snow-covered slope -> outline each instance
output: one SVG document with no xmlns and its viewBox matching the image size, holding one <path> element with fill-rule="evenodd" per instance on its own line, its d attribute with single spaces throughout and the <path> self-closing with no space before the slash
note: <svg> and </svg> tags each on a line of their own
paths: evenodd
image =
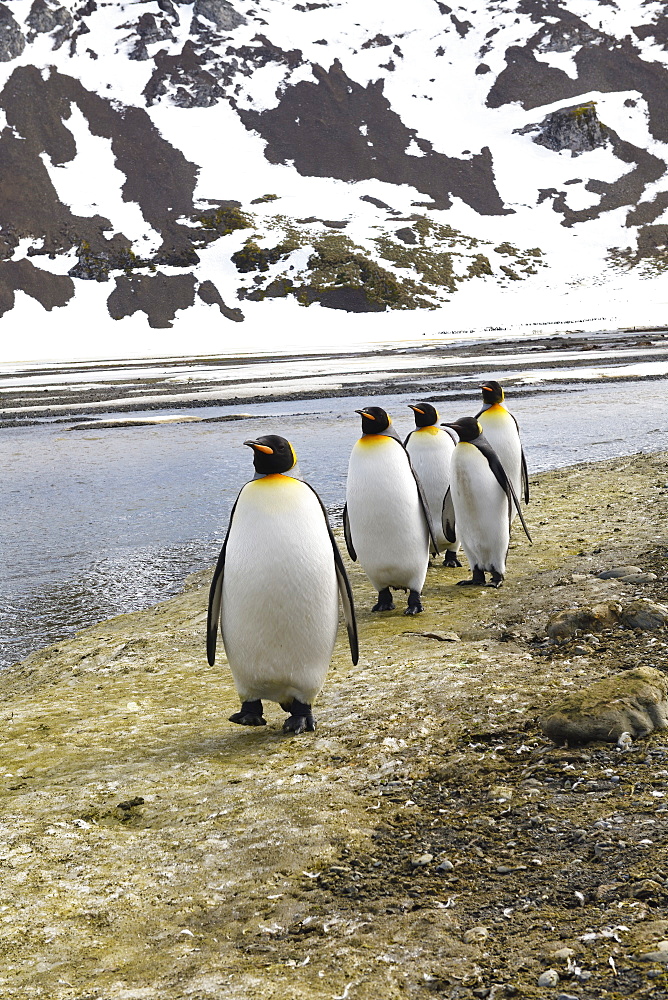
<svg viewBox="0 0 668 1000">
<path fill-rule="evenodd" d="M 252 350 L 402 338 L 487 327 L 538 329 L 662 324 L 668 297 L 668 15 L 662 0 L 505 0 L 449 6 L 439 0 L 396 4 L 381 0 L 306 2 L 219 0 L 107 0 L 4 0 L 0 10 L 0 357 L 127 356 Z"/>
</svg>

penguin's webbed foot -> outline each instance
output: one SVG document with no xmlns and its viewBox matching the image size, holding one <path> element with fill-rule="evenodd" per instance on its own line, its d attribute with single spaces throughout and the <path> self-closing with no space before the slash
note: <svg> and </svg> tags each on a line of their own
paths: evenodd
<svg viewBox="0 0 668 1000">
<path fill-rule="evenodd" d="M 289 709 L 284 705 L 280 706 L 290 713 L 289 717 L 283 722 L 283 732 L 298 735 L 306 731 L 314 732 L 316 728 L 316 722 L 312 713 L 311 706 L 294 699 Z"/>
<path fill-rule="evenodd" d="M 388 611 L 394 610 L 395 606 L 391 594 L 390 588 L 388 587 L 380 591 L 379 590 L 378 599 L 371 612 Z"/>
<path fill-rule="evenodd" d="M 449 568 L 454 568 L 461 567 L 461 563 L 458 558 L 456 552 L 451 550 L 446 550 L 445 557 L 443 562 L 443 566 Z"/>
<path fill-rule="evenodd" d="M 248 726 L 262 726 L 266 725 L 266 721 L 263 717 L 263 707 L 261 699 L 253 701 L 243 701 L 240 711 L 230 716 L 228 721 L 241 725 Z"/>
<path fill-rule="evenodd" d="M 486 586 L 485 572 L 477 567 L 474 567 L 471 579 L 458 581 L 457 585 L 466 586 Z"/>
<path fill-rule="evenodd" d="M 408 605 L 404 612 L 404 615 L 415 615 L 420 613 L 424 610 L 421 601 L 421 596 L 419 592 L 411 590 L 409 593 L 408 601 Z"/>
<path fill-rule="evenodd" d="M 502 586 L 504 581 L 504 576 L 493 569 L 491 576 L 491 579 L 487 585 L 494 588 L 498 588 Z"/>
</svg>

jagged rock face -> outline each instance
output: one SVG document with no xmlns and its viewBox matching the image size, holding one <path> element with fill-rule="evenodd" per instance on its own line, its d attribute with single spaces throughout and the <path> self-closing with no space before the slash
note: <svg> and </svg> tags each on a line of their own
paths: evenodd
<svg viewBox="0 0 668 1000">
<path fill-rule="evenodd" d="M 598 268 L 608 274 L 663 272 L 668 262 L 663 240 L 668 199 L 668 16 L 660 0 L 648 0 L 631 10 L 601 3 L 589 12 L 579 0 L 505 0 L 480 4 L 464 0 L 455 13 L 446 3 L 417 0 L 411 9 L 389 6 L 380 24 L 351 0 L 283 5 L 264 0 L 253 7 L 236 0 L 141 0 L 0 2 L 0 301 L 7 314 L 25 292 L 48 308 L 67 308 L 84 281 L 98 286 L 105 318 L 143 313 L 150 326 L 171 325 L 182 312 L 206 308 L 223 320 L 238 321 L 274 297 L 341 310 L 442 309 L 464 288 L 547 283 L 550 274 L 573 273 L 576 243 L 564 251 L 563 232 L 598 233 L 593 223 L 616 212 L 617 246 L 598 245 Z M 320 183 L 323 200 L 297 208 L 295 176 Z M 540 213 L 541 247 L 535 247 L 535 211 Z M 260 164 L 263 187 L 248 184 Z M 268 195 L 267 169 L 276 177 L 274 193 Z M 109 171 L 97 185 L 100 156 Z M 582 253 L 582 266 L 591 269 L 591 257 Z"/>
<path fill-rule="evenodd" d="M 25 39 L 21 30 L 8 7 L 4 4 L 0 3 L 0 61 L 4 62 L 8 62 L 16 58 L 21 55 L 25 47 Z"/>
<path fill-rule="evenodd" d="M 554 151 L 570 150 L 573 156 L 601 147 L 610 141 L 610 136 L 607 128 L 598 121 L 594 102 L 561 109 L 550 114 L 538 125 L 518 130 L 520 134 L 537 131 L 537 135 L 532 136 L 534 142 Z"/>
<path fill-rule="evenodd" d="M 218 31 L 230 31 L 239 26 L 247 23 L 246 17 L 236 11 L 228 0 L 195 0 L 193 13 L 196 18 L 204 18 L 214 23 Z"/>
</svg>

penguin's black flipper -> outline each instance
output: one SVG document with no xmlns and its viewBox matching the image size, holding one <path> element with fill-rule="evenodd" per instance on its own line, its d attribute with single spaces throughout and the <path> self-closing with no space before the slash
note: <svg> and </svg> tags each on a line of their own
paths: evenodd
<svg viewBox="0 0 668 1000">
<path fill-rule="evenodd" d="M 519 500 L 498 456 L 486 438 L 482 435 L 470 443 L 475 445 L 485 457 L 497 481 L 508 497 L 508 513 L 510 522 L 511 506 L 514 503 L 527 538 L 532 544 L 532 539 L 522 513 Z"/>
<path fill-rule="evenodd" d="M 221 621 L 222 595 L 226 550 L 233 518 L 239 498 L 238 496 L 231 512 L 227 532 L 219 555 L 210 587 L 207 620 L 207 658 L 209 665 L 213 666 L 215 662 L 218 623 Z"/>
<path fill-rule="evenodd" d="M 344 536 L 348 553 L 353 562 L 357 562 L 357 557 L 352 538 L 347 507 L 345 503 L 343 511 L 343 522 Z"/>
<path fill-rule="evenodd" d="M 403 443 L 404 448 L 407 448 L 408 443 L 410 438 L 414 432 L 415 431 L 410 431 L 404 440 Z"/>
<path fill-rule="evenodd" d="M 524 501 L 527 505 L 529 502 L 529 487 L 528 470 L 524 450 L 522 447 L 521 452 L 521 478 L 524 497 Z"/>
<path fill-rule="evenodd" d="M 443 532 L 448 542 L 453 543 L 457 542 L 455 526 L 455 511 L 450 488 L 448 488 L 444 499 L 442 513 L 442 524 Z"/>
<path fill-rule="evenodd" d="M 409 453 L 406 451 L 407 459 L 417 487 L 418 495 L 427 525 L 433 551 L 434 555 L 438 555 L 440 551 L 433 522 L 424 490 L 420 479 L 411 462 Z"/>
<path fill-rule="evenodd" d="M 332 546 L 338 587 L 345 618 L 352 661 L 355 666 L 359 659 L 359 651 L 357 627 L 352 590 L 337 544 L 332 531 L 324 504 L 315 489 L 305 482 L 316 496 L 321 507 Z M 345 530 L 347 523 L 347 510 L 344 506 L 344 530 L 349 551 L 348 534 Z M 351 554 L 351 558 L 357 558 Z"/>
</svg>

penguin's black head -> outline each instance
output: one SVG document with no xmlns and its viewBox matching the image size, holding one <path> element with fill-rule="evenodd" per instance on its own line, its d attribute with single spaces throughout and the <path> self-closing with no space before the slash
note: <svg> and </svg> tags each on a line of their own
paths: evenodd
<svg viewBox="0 0 668 1000">
<path fill-rule="evenodd" d="M 364 434 L 380 434 L 385 432 L 390 425 L 391 419 L 385 410 L 375 405 L 354 411 L 362 416 L 362 430 Z"/>
<path fill-rule="evenodd" d="M 253 461 L 256 472 L 263 475 L 286 473 L 296 465 L 296 455 L 289 441 L 282 437 L 275 435 L 260 436 L 255 440 L 246 440 L 243 445 L 251 447 L 254 453 Z"/>
<path fill-rule="evenodd" d="M 481 386 L 483 399 L 484 403 L 491 405 L 502 402 L 504 399 L 504 391 L 500 384 L 496 381 L 487 381 Z"/>
<path fill-rule="evenodd" d="M 454 422 L 442 425 L 452 428 L 457 434 L 461 442 L 471 442 L 477 439 L 482 433 L 482 428 L 476 417 L 463 417 Z"/>
<path fill-rule="evenodd" d="M 436 424 L 439 416 L 437 411 L 432 404 L 425 402 L 420 402 L 417 404 L 407 404 L 414 411 L 416 427 L 419 428 L 431 426 Z"/>
</svg>

